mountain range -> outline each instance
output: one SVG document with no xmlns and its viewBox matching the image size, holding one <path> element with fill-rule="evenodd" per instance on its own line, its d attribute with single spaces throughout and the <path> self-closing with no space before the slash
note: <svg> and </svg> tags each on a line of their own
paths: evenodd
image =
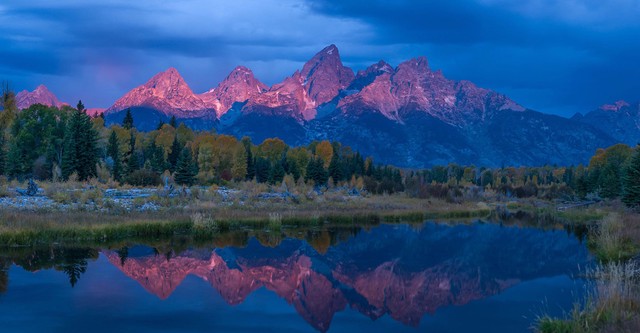
<svg viewBox="0 0 640 333">
<path fill-rule="evenodd" d="M 621 101 L 569 119 L 528 109 L 503 94 L 476 86 L 473 82 L 448 80 L 440 70 L 433 71 L 424 57 L 408 60 L 394 67 L 382 60 L 357 73 L 342 64 L 338 47 L 330 45 L 313 56 L 303 67 L 281 82 L 270 87 L 259 81 L 249 68 L 238 66 L 218 85 L 201 94 L 194 93 L 174 67 L 152 77 L 149 81 L 125 94 L 104 112 L 107 124 L 121 123 L 127 110 L 131 110 L 136 127 L 141 130 L 154 130 L 159 122 L 168 122 L 171 117 L 195 129 L 214 129 L 219 133 L 250 137 L 257 144 L 270 137 L 279 137 L 292 146 L 306 144 L 314 140 L 339 141 L 381 162 L 403 167 L 424 167 L 454 162 L 459 164 L 484 166 L 557 164 L 564 165 L 587 163 L 596 150 L 620 142 L 635 145 L 640 141 L 640 105 Z M 34 102 L 57 106 L 61 103 L 42 86 L 32 93 L 21 92 L 18 99 L 21 107 Z"/>
</svg>

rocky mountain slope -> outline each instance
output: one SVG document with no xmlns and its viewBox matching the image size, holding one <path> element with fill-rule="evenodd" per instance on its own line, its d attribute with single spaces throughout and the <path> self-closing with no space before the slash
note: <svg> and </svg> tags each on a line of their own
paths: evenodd
<svg viewBox="0 0 640 333">
<path fill-rule="evenodd" d="M 529 110 L 502 94 L 479 87 L 468 81 L 448 80 L 442 72 L 432 70 L 424 57 L 408 60 L 395 67 L 381 61 L 356 74 L 343 64 L 337 46 L 330 45 L 316 54 L 298 71 L 269 88 L 259 81 L 247 67 L 237 67 L 217 86 L 202 94 L 194 94 L 175 68 L 159 74 L 145 84 L 130 91 L 105 112 L 108 124 L 121 122 L 126 108 L 133 110 L 136 127 L 143 130 L 153 130 L 160 121 L 166 121 L 172 116 L 195 129 L 215 129 L 219 132 L 241 137 L 247 135 L 256 143 L 271 137 L 279 137 L 292 145 L 306 144 L 314 140 L 337 140 L 373 157 L 378 161 L 404 167 L 423 167 L 453 162 L 486 166 L 559 164 L 564 165 L 586 163 L 596 149 L 614 144 L 620 138 L 593 122 L 562 118 Z"/>
<path fill-rule="evenodd" d="M 629 103 L 625 101 L 618 101 L 613 104 L 604 105 L 597 109 L 587 113 L 584 116 L 580 114 L 576 114 L 572 119 L 587 124 L 611 135 L 615 140 L 629 145 L 634 146 L 640 143 L 640 102 L 633 103 Z"/>
</svg>

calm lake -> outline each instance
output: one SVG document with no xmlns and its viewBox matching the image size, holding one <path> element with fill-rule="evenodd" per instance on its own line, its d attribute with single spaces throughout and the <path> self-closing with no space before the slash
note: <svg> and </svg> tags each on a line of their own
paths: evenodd
<svg viewBox="0 0 640 333">
<path fill-rule="evenodd" d="M 0 249 L 0 332 L 318 332 L 527 332 L 541 314 L 560 315 L 570 310 L 574 301 L 583 295 L 586 283 L 578 276 L 592 260 L 584 244 L 574 235 L 563 230 L 545 231 L 539 229 L 479 223 L 452 225 L 428 222 L 420 225 L 383 225 L 364 227 L 340 227 L 257 233 L 248 231 L 229 234 L 214 241 L 194 243 L 186 239 L 125 242 L 102 247 L 91 246 Z"/>
</svg>

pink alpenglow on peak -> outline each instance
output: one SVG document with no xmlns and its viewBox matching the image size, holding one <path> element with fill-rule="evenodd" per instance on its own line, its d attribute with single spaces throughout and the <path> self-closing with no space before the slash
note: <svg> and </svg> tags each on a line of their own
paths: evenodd
<svg viewBox="0 0 640 333">
<path fill-rule="evenodd" d="M 212 110 L 202 99 L 193 93 L 191 89 L 179 73 L 175 68 L 170 68 L 156 75 L 143 85 L 135 88 L 115 102 L 116 103 L 104 112 L 107 113 L 121 111 L 133 107 L 144 107 L 157 110 L 168 116 L 175 116 L 179 118 L 186 118 L 207 117 Z"/>
<path fill-rule="evenodd" d="M 425 113 L 452 125 L 461 127 L 490 118 L 495 113 L 503 110 L 524 111 L 525 109 L 505 96 L 489 90 L 478 87 L 468 81 L 455 81 L 445 78 L 441 71 L 432 71 L 425 56 L 402 62 L 395 70 L 389 65 L 382 61 L 358 73 L 355 80 L 356 84 L 365 84 L 365 87 L 356 87 L 359 91 L 340 100 L 338 107 L 344 113 L 348 114 L 368 112 L 378 112 L 388 118 L 402 123 L 407 116 L 418 113 Z"/>
<path fill-rule="evenodd" d="M 39 85 L 34 91 L 30 92 L 26 90 L 21 91 L 16 95 L 17 107 L 20 109 L 25 109 L 35 104 L 41 104 L 49 106 L 61 107 L 68 104 L 59 101 L 57 97 L 44 85 Z"/>
<path fill-rule="evenodd" d="M 208 107 L 215 109 L 218 117 L 223 115 L 237 102 L 243 103 L 252 98 L 267 91 L 270 88 L 263 83 L 256 79 L 252 71 L 244 66 L 238 66 L 216 87 L 198 96 L 206 103 Z"/>
<path fill-rule="evenodd" d="M 253 114 L 292 118 L 301 124 L 317 119 L 319 108 L 332 103 L 342 115 L 359 115 L 370 112 L 376 112 L 398 123 L 404 123 L 407 117 L 416 114 L 426 114 L 457 127 L 462 127 L 489 119 L 502 110 L 521 111 L 525 109 L 505 96 L 487 89 L 480 88 L 467 81 L 455 81 L 445 78 L 441 71 L 431 71 L 427 58 L 419 57 L 403 62 L 396 69 L 382 60 L 355 74 L 353 70 L 343 65 L 338 48 L 334 45 L 329 45 L 317 53 L 290 77 L 270 87 L 256 79 L 252 71 L 246 67 L 238 66 L 216 87 L 198 95 L 194 94 L 175 68 L 171 68 L 153 77 L 145 84 L 134 89 L 118 100 L 106 113 L 121 111 L 131 107 L 155 109 L 167 115 L 182 118 L 212 117 L 221 118 L 237 103 L 241 103 L 241 115 Z"/>
<path fill-rule="evenodd" d="M 338 95 L 339 91 L 349 86 L 355 77 L 352 69 L 344 66 L 341 60 L 338 48 L 334 45 L 330 45 L 319 52 L 302 67 L 301 76 L 305 79 L 304 84 L 308 95 L 319 105 L 329 102 Z"/>
<path fill-rule="evenodd" d="M 606 111 L 611 111 L 616 112 L 621 110 L 622 108 L 631 106 L 630 105 L 630 104 L 623 100 L 618 100 L 620 101 L 617 101 L 613 104 L 606 104 L 601 106 L 600 109 Z"/>
</svg>

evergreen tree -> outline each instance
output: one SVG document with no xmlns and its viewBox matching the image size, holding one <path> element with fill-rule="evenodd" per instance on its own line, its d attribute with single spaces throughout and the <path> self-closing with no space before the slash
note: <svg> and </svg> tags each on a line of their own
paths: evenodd
<svg viewBox="0 0 640 333">
<path fill-rule="evenodd" d="M 115 180 L 120 181 L 122 177 L 122 163 L 120 155 L 119 145 L 116 133 L 112 131 L 109 138 L 107 149 L 107 156 L 111 157 L 113 161 L 112 172 L 113 177 Z"/>
<path fill-rule="evenodd" d="M 173 127 L 173 128 L 177 128 L 177 124 L 175 116 L 172 116 L 170 119 L 169 125 Z"/>
<path fill-rule="evenodd" d="M 64 179 L 68 179 L 71 174 L 75 172 L 78 174 L 79 180 L 85 180 L 96 175 L 96 164 L 98 161 L 98 151 L 97 147 L 98 133 L 94 130 L 93 125 L 88 115 L 79 111 L 75 111 L 69 119 L 65 130 L 62 163 L 62 175 Z"/>
<path fill-rule="evenodd" d="M 77 105 L 77 108 L 76 109 L 80 112 L 87 113 L 84 111 L 86 111 L 85 107 L 81 100 L 80 99 Z"/>
<path fill-rule="evenodd" d="M 187 147 L 185 147 L 180 154 L 177 164 L 175 173 L 174 178 L 176 182 L 181 185 L 185 185 L 190 186 L 194 184 L 195 178 L 196 173 L 197 175 L 195 164 L 192 157 L 191 150 Z"/>
<path fill-rule="evenodd" d="M 242 142 L 244 146 L 246 154 L 246 163 L 247 167 L 246 178 L 247 180 L 251 180 L 255 177 L 256 171 L 254 160 L 251 147 L 252 145 L 249 137 L 243 137 Z"/>
<path fill-rule="evenodd" d="M 126 171 L 127 176 L 131 175 L 135 171 L 139 169 L 141 163 L 137 152 L 135 148 L 136 139 L 134 131 L 131 131 L 130 136 L 130 140 L 128 156 L 127 162 Z"/>
<path fill-rule="evenodd" d="M 324 160 L 319 157 L 317 158 L 312 158 L 308 163 L 306 171 L 305 180 L 313 180 L 316 185 L 326 185 L 328 178 L 328 174 L 324 167 Z"/>
<path fill-rule="evenodd" d="M 164 156 L 164 152 L 162 148 L 156 145 L 155 141 L 152 141 L 149 150 L 149 161 L 151 170 L 152 170 L 158 173 L 162 173 L 166 168 L 166 164 Z"/>
<path fill-rule="evenodd" d="M 623 181 L 624 188 L 622 200 L 627 206 L 632 207 L 636 207 L 640 206 L 640 147 L 637 147 L 629 162 L 624 174 Z"/>
<path fill-rule="evenodd" d="M 123 120 L 122 127 L 129 130 L 133 128 L 134 124 L 133 115 L 132 117 L 131 110 L 129 109 L 127 109 L 125 116 Z"/>
<path fill-rule="evenodd" d="M 172 173 L 173 172 L 175 171 L 177 166 L 178 160 L 182 150 L 182 146 L 180 144 L 176 135 L 172 144 L 171 152 L 170 152 L 168 156 L 169 169 Z"/>
<path fill-rule="evenodd" d="M 262 183 L 267 182 L 271 173 L 271 166 L 269 160 L 259 156 L 257 157 L 256 157 L 254 162 L 255 168 L 255 175 L 257 182 Z"/>
<path fill-rule="evenodd" d="M 156 130 L 160 130 L 162 127 L 163 126 L 165 125 L 165 122 L 161 120 L 160 120 L 156 128 Z"/>
<path fill-rule="evenodd" d="M 331 162 L 328 169 L 329 175 L 333 180 L 334 184 L 336 184 L 341 181 L 345 179 L 344 175 L 342 162 L 339 155 L 334 153 L 333 158 L 332 156 Z"/>
<path fill-rule="evenodd" d="M 269 183 L 274 184 L 281 183 L 285 175 L 285 170 L 283 166 L 281 161 L 276 161 L 278 162 L 275 162 L 269 173 Z"/>
</svg>

